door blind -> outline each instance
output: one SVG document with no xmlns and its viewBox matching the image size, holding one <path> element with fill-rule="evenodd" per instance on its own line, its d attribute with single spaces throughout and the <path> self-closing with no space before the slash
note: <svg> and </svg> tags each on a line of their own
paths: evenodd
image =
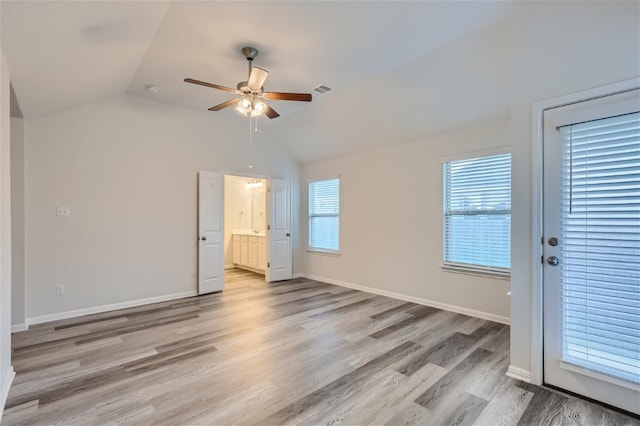
<svg viewBox="0 0 640 426">
<path fill-rule="evenodd" d="M 561 284 L 563 325 L 562 336 L 563 360 L 568 363 L 635 383 L 640 383 L 640 112 L 561 127 L 563 146 L 562 199 Z"/>
<path fill-rule="evenodd" d="M 320 180 L 309 183 L 309 248 L 334 251 L 339 251 L 339 224 L 340 202 L 339 179 L 334 179 Z"/>
<path fill-rule="evenodd" d="M 443 167 L 444 253 L 444 264 L 458 267 L 508 272 L 511 265 L 510 247 L 511 229 L 511 153 L 446 162 Z"/>
</svg>

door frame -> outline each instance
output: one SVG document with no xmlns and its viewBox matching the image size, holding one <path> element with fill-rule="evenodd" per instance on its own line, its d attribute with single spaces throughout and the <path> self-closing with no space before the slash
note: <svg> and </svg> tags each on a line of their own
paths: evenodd
<svg viewBox="0 0 640 426">
<path fill-rule="evenodd" d="M 219 171 L 223 177 L 223 186 L 225 176 L 231 176 L 245 178 L 249 178 L 262 179 L 270 182 L 272 178 L 272 175 L 259 174 L 255 173 L 230 170 L 223 169 Z M 265 244 L 269 245 L 271 237 L 269 232 L 265 232 Z M 224 197 L 223 195 L 222 209 L 225 210 L 225 204 Z M 266 204 L 267 204 L 266 208 L 269 209 L 270 207 L 267 199 L 265 199 Z M 265 272 L 265 283 L 266 281 L 266 270 Z M 223 223 L 223 227 L 225 227 L 225 223 Z M 223 257 L 224 255 L 227 253 L 223 253 Z"/>
<path fill-rule="evenodd" d="M 532 108 L 532 196 L 531 219 L 531 240 L 532 244 L 531 263 L 531 383 L 538 385 L 543 385 L 543 265 L 541 260 L 543 255 L 543 147 L 544 126 L 543 117 L 546 110 L 599 98 L 640 88 L 640 79 L 635 78 L 603 86 L 533 103 Z"/>
</svg>

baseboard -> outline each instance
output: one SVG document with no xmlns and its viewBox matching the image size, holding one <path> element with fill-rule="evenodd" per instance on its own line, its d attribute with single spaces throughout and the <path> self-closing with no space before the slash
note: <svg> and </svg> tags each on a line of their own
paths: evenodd
<svg viewBox="0 0 640 426">
<path fill-rule="evenodd" d="M 506 375 L 509 377 L 528 383 L 531 383 L 532 376 L 530 371 L 511 365 L 509 365 Z"/>
<path fill-rule="evenodd" d="M 100 313 L 149 304 L 197 296 L 197 291 L 184 292 L 142 299 L 92 307 L 69 311 L 27 318 L 26 322 L 26 326 L 71 318 L 87 315 Z"/>
<path fill-rule="evenodd" d="M 12 324 L 11 329 L 11 333 L 25 331 L 29 328 L 28 327 L 26 323 L 21 323 L 23 324 Z"/>
<path fill-rule="evenodd" d="M 375 294 L 432 307 L 479 318 L 508 325 L 510 324 L 510 318 L 485 312 L 443 303 L 435 301 L 383 290 L 346 282 L 308 274 L 294 274 L 296 278 L 301 277 L 336 285 Z"/>
<path fill-rule="evenodd" d="M 8 396 L 10 388 L 15 376 L 15 371 L 11 365 L 10 365 L 8 370 L 4 377 L 2 383 L 1 392 L 0 399 L 1 397 L 0 404 L 0 422 L 1 420 L 4 409 Z"/>
</svg>

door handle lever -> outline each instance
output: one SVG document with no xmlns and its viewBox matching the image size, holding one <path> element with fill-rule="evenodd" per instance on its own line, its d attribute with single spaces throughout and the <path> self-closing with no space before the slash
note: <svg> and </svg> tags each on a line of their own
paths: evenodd
<svg viewBox="0 0 640 426">
<path fill-rule="evenodd" d="M 203 241 L 206 241 L 207 237 L 206 239 L 206 236 L 205 236 L 201 237 L 202 242 Z"/>
</svg>

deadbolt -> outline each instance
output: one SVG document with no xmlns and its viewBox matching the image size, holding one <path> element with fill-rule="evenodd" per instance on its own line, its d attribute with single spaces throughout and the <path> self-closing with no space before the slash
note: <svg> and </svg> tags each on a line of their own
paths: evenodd
<svg viewBox="0 0 640 426">
<path fill-rule="evenodd" d="M 552 237 L 548 239 L 548 243 L 550 246 L 554 246 L 554 247 L 558 245 L 558 239 L 556 237 Z"/>
<path fill-rule="evenodd" d="M 559 262 L 559 259 L 555 256 L 551 256 L 547 259 L 547 263 L 552 266 L 557 266 Z"/>
</svg>

